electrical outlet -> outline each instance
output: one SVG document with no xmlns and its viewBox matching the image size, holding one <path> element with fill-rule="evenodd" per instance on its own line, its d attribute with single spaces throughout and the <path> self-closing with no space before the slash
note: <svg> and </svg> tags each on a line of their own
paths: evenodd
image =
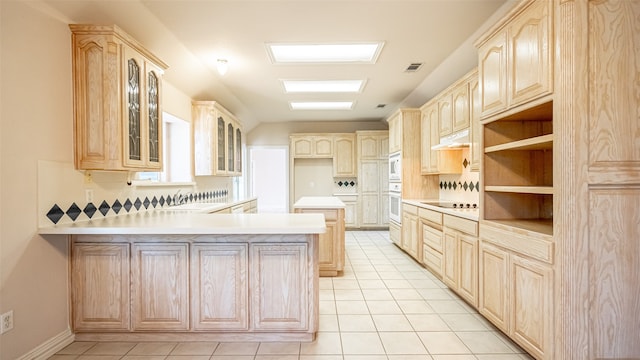
<svg viewBox="0 0 640 360">
<path fill-rule="evenodd" d="M 93 201 L 93 190 L 91 189 L 85 189 L 86 201 L 88 203 L 94 202 Z"/>
<path fill-rule="evenodd" d="M 13 329 L 14 324 L 13 315 L 13 310 L 12 310 L 5 313 L 0 316 L 0 334 L 3 334 Z"/>
</svg>

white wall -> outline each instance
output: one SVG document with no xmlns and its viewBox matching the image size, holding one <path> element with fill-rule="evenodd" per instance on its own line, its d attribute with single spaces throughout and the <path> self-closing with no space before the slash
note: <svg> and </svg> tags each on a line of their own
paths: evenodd
<svg viewBox="0 0 640 360">
<path fill-rule="evenodd" d="M 289 142 L 289 135 L 292 133 L 353 133 L 358 130 L 388 130 L 388 123 L 381 121 L 355 121 L 349 122 L 333 121 L 327 122 L 293 122 L 271 123 L 262 123 L 249 132 L 246 137 L 248 146 L 270 146 L 283 145 L 288 146 Z"/>
</svg>

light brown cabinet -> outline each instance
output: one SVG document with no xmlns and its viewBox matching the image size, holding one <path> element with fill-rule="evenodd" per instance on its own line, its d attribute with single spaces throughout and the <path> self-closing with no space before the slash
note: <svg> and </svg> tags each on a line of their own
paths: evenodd
<svg viewBox="0 0 640 360">
<path fill-rule="evenodd" d="M 420 232 L 420 224 L 418 216 L 418 207 L 406 203 L 402 203 L 402 222 L 401 227 L 402 231 L 401 244 L 401 248 L 417 261 L 422 263 L 422 252 L 423 244 Z"/>
<path fill-rule="evenodd" d="M 74 109 L 74 163 L 77 170 L 97 170 L 158 171 L 162 169 L 162 77 L 167 65 L 116 26 L 79 25 L 71 23 L 73 59 Z"/>
<path fill-rule="evenodd" d="M 337 276 L 344 271 L 345 255 L 345 209 L 328 209 L 306 208 L 296 208 L 295 213 L 322 213 L 325 219 L 326 232 L 320 235 L 319 244 L 319 258 L 318 263 L 320 272 L 320 276 Z"/>
<path fill-rule="evenodd" d="M 146 244 L 135 243 L 132 249 L 131 277 L 132 299 L 132 331 L 184 331 L 189 329 L 189 293 L 188 244 Z"/>
<path fill-rule="evenodd" d="M 438 102 L 430 102 L 421 109 L 422 114 L 421 127 L 421 174 L 439 174 L 439 155 L 437 150 L 433 150 L 431 146 L 438 145 L 440 138 L 439 131 Z"/>
<path fill-rule="evenodd" d="M 469 106 L 470 116 L 470 171 L 480 171 L 481 161 L 483 152 L 481 134 L 481 107 L 478 76 L 472 78 L 469 84 L 470 100 Z"/>
<path fill-rule="evenodd" d="M 443 282 L 474 307 L 478 307 L 478 222 L 449 215 L 444 213 L 443 218 L 443 233 L 444 237 L 443 246 Z"/>
<path fill-rule="evenodd" d="M 423 262 L 427 268 L 433 272 L 439 279 L 442 279 L 444 270 L 443 267 L 443 241 L 442 222 L 443 214 L 434 210 L 423 208 L 419 208 L 418 211 L 419 218 L 421 225 L 423 249 Z"/>
<path fill-rule="evenodd" d="M 527 1 L 526 5 L 506 23 L 492 34 L 478 43 L 479 49 L 479 75 L 483 118 L 495 114 L 525 103 L 551 93 L 553 89 L 553 30 L 552 2 L 548 1 Z"/>
<path fill-rule="evenodd" d="M 358 205 L 358 226 L 364 228 L 386 228 L 389 223 L 388 214 L 389 216 L 388 151 L 389 136 L 387 131 L 356 131 L 358 155 L 358 190 L 359 194 Z"/>
<path fill-rule="evenodd" d="M 242 127 L 238 119 L 218 103 L 214 101 L 192 101 L 192 112 L 194 171 L 195 176 L 209 176 L 213 175 L 238 176 L 242 175 Z"/>
<path fill-rule="evenodd" d="M 333 164 L 333 177 L 355 177 L 357 172 L 356 155 L 356 138 L 355 134 L 340 134 L 334 136 L 334 143 L 333 147 L 335 150 L 335 154 Z"/>
<path fill-rule="evenodd" d="M 334 154 L 334 146 L 333 135 L 296 134 L 290 136 L 290 145 L 292 156 L 296 158 L 333 158 Z"/>
</svg>

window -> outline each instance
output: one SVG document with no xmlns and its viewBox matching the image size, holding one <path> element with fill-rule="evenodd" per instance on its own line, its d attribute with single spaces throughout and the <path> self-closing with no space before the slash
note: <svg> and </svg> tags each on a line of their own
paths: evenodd
<svg viewBox="0 0 640 360">
<path fill-rule="evenodd" d="M 168 113 L 164 112 L 163 117 L 164 132 L 163 133 L 163 172 L 138 172 L 135 179 L 141 181 L 148 181 L 156 183 L 161 183 L 192 182 L 191 157 L 191 148 L 190 123 Z"/>
</svg>

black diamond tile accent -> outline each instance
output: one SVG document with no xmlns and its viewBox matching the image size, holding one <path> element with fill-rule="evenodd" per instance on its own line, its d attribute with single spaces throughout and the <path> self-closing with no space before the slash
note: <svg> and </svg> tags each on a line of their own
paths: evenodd
<svg viewBox="0 0 640 360">
<path fill-rule="evenodd" d="M 119 201 L 120 200 L 116 199 L 112 206 L 112 210 L 117 214 L 119 213 L 123 206 L 122 205 Z"/>
<path fill-rule="evenodd" d="M 151 201 L 152 206 L 155 208 L 158 204 L 159 201 L 158 200 L 156 197 L 157 196 L 154 196 Z"/>
<path fill-rule="evenodd" d="M 479 182 L 476 182 L 476 188 L 478 192 L 479 190 Z"/>
<path fill-rule="evenodd" d="M 457 189 L 458 186 L 456 182 L 453 183 L 453 188 L 454 190 Z"/>
<path fill-rule="evenodd" d="M 193 194 L 189 194 L 189 201 L 192 202 L 193 202 L 194 198 Z"/>
<path fill-rule="evenodd" d="M 110 208 L 109 204 L 105 201 L 103 199 L 103 201 L 100 205 L 98 209 L 103 216 L 107 216 L 105 215 L 109 212 Z"/>
<path fill-rule="evenodd" d="M 445 184 L 441 181 L 439 184 L 440 189 L 443 189 L 444 185 Z"/>
<path fill-rule="evenodd" d="M 159 202 L 160 206 L 164 206 L 165 202 L 164 196 L 161 196 L 159 200 Z"/>
<path fill-rule="evenodd" d="M 351 186 L 354 186 L 355 184 L 354 180 L 353 182 L 352 180 L 350 183 Z"/>
<path fill-rule="evenodd" d="M 87 204 L 83 210 L 83 211 L 90 219 L 94 215 L 97 210 L 97 209 L 94 204 L 90 202 L 90 203 Z"/>
<path fill-rule="evenodd" d="M 49 211 L 46 215 L 55 225 L 65 214 L 64 211 L 56 204 L 54 204 L 54 205 Z"/>
<path fill-rule="evenodd" d="M 450 189 L 452 188 L 452 183 L 450 182 L 448 182 L 448 187 L 447 185 L 448 189 Z"/>
<path fill-rule="evenodd" d="M 124 204 L 124 207 L 127 212 L 129 212 L 133 205 L 131 201 L 127 197 L 127 199 Z"/>
<path fill-rule="evenodd" d="M 167 203 L 167 205 L 171 206 L 170 205 L 172 204 L 173 200 L 172 196 L 171 195 L 167 195 L 166 199 Z"/>
<path fill-rule="evenodd" d="M 143 200 L 143 205 L 145 209 L 149 209 L 148 208 L 150 204 L 150 199 L 149 201 L 148 197 L 145 197 L 144 202 Z"/>
<path fill-rule="evenodd" d="M 472 182 L 469 184 L 470 191 L 473 191 L 475 186 Z"/>
<path fill-rule="evenodd" d="M 340 180 L 338 183 L 338 186 L 342 186 L 343 184 L 342 180 L 341 182 Z"/>
<path fill-rule="evenodd" d="M 463 185 L 463 188 L 466 192 L 469 188 L 469 186 L 466 181 L 465 181 Z"/>
<path fill-rule="evenodd" d="M 134 205 L 135 209 L 138 210 L 139 210 L 142 204 L 141 200 L 138 198 L 136 198 L 136 199 L 133 205 Z"/>
<path fill-rule="evenodd" d="M 82 210 L 75 204 L 77 203 L 73 203 L 66 212 L 67 215 L 74 221 L 76 220 L 78 216 L 82 213 Z"/>
<path fill-rule="evenodd" d="M 463 163 L 464 168 L 468 168 L 466 167 L 470 164 L 466 158 L 465 158 L 463 162 Z"/>
</svg>

